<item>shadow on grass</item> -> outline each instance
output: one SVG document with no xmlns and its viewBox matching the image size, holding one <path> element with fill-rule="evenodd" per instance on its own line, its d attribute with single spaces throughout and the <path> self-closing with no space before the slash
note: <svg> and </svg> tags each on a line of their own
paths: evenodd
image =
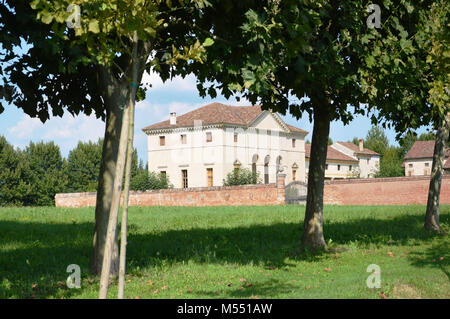
<svg viewBox="0 0 450 319">
<path fill-rule="evenodd" d="M 326 253 L 294 255 L 300 242 L 302 225 L 291 223 L 278 223 L 267 225 L 253 225 L 248 227 L 171 230 L 159 233 L 139 233 L 140 226 L 131 222 L 127 253 L 127 271 L 132 274 L 138 274 L 142 268 L 192 261 L 200 263 L 235 264 L 253 264 L 268 268 L 289 268 L 291 259 L 312 261 L 328 257 Z M 75 289 L 63 291 L 68 274 L 65 270 L 69 264 L 79 264 L 85 281 L 92 278 L 88 273 L 94 223 L 54 224 L 8 221 L 0 221 L 0 240 L 4 248 L 0 258 L 0 298 L 21 298 L 59 296 L 70 297 L 80 293 Z M 405 215 L 389 219 L 364 218 L 338 222 L 325 221 L 325 235 L 339 245 L 346 245 L 357 241 L 358 245 L 393 245 L 422 244 L 431 240 L 436 236 L 423 229 L 423 216 L 413 215 Z M 433 247 L 422 256 L 423 262 L 416 258 L 411 262 L 419 267 L 429 266 L 430 258 L 449 258 L 448 247 Z M 289 288 L 279 284 L 268 287 L 254 287 L 251 291 L 260 295 L 270 288 L 273 294 Z M 449 220 L 450 214 L 441 214 L 441 221 L 446 224 Z M 237 292 L 236 297 L 243 297 L 242 293 Z"/>
</svg>

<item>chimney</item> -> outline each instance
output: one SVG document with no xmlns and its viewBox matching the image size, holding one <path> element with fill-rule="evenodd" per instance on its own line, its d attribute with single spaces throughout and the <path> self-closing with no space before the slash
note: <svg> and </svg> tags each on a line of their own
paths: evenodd
<svg viewBox="0 0 450 319">
<path fill-rule="evenodd" d="M 364 149 L 364 143 L 363 139 L 359 139 L 359 150 L 361 153 Z"/>
<path fill-rule="evenodd" d="M 176 114 L 175 112 L 171 112 L 170 115 L 170 125 L 176 125 Z"/>
</svg>

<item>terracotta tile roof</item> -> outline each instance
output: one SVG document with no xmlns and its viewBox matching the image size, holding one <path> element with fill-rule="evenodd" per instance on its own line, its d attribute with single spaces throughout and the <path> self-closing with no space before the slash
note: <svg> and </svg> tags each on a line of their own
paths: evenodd
<svg viewBox="0 0 450 319">
<path fill-rule="evenodd" d="M 435 140 L 430 140 L 432 141 L 416 141 L 408 152 L 405 156 L 404 158 L 405 160 L 410 159 L 428 158 L 432 158 L 433 156 Z"/>
<path fill-rule="evenodd" d="M 248 125 L 260 115 L 263 111 L 259 105 L 255 106 L 231 106 L 218 103 L 211 103 L 187 113 L 177 116 L 175 125 L 171 125 L 169 120 L 164 121 L 142 128 L 143 131 L 155 129 L 189 127 L 194 126 L 194 120 L 201 120 L 203 125 L 221 124 Z M 296 132 L 308 133 L 308 132 L 299 128 L 286 124 L 286 125 L 291 131 Z"/>
<path fill-rule="evenodd" d="M 289 124 L 285 123 L 285 124 L 291 131 L 296 132 L 305 133 L 305 134 L 309 132 L 307 131 L 306 131 L 297 127 L 293 126 Z"/>
<path fill-rule="evenodd" d="M 333 160 L 349 162 L 357 162 L 359 161 L 335 149 L 330 146 L 328 146 L 327 151 L 327 161 L 329 160 Z M 305 158 L 309 159 L 310 158 L 311 144 L 305 144 Z"/>
<path fill-rule="evenodd" d="M 371 150 L 367 148 L 363 148 L 363 149 L 362 153 L 359 149 L 359 146 L 358 146 L 351 142 L 336 142 L 350 149 L 356 153 L 370 155 L 380 155 L 380 154 Z"/>
</svg>

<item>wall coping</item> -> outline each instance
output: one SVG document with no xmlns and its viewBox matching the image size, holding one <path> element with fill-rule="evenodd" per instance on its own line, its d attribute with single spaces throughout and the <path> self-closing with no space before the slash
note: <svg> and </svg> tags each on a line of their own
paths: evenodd
<svg viewBox="0 0 450 319">
<path fill-rule="evenodd" d="M 154 193 L 161 193 L 165 194 L 170 193 L 195 192 L 216 191 L 220 191 L 249 189 L 253 189 L 268 188 L 266 189 L 276 188 L 277 184 L 275 183 L 271 183 L 267 184 L 254 184 L 231 186 L 222 186 L 204 187 L 182 188 L 162 189 L 158 190 L 136 191 L 130 191 L 129 195 L 149 194 Z M 92 196 L 96 196 L 97 192 L 80 192 L 76 193 L 59 193 L 55 194 L 55 198 L 71 198 Z"/>
<path fill-rule="evenodd" d="M 367 178 L 353 179 L 351 178 L 347 179 L 331 180 L 327 180 L 325 181 L 325 185 L 349 184 L 364 183 L 373 183 L 388 182 L 411 181 L 430 180 L 430 176 L 403 176 L 401 177 L 376 178 Z M 450 179 L 450 175 L 444 175 L 443 174 L 442 179 Z"/>
</svg>

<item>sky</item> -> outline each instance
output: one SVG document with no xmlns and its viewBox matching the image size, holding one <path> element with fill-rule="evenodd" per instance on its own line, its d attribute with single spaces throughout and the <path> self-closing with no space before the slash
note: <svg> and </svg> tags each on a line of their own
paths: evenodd
<svg viewBox="0 0 450 319">
<path fill-rule="evenodd" d="M 96 141 L 104 135 L 105 124 L 93 115 L 89 116 L 83 115 L 73 116 L 67 113 L 62 117 L 54 117 L 42 124 L 39 119 L 30 117 L 14 105 L 8 105 L 0 116 L 0 135 L 5 136 L 9 143 L 23 150 L 30 142 L 53 141 L 60 147 L 62 155 L 67 157 L 71 149 L 75 148 L 79 141 Z M 199 96 L 196 86 L 196 80 L 195 76 L 177 77 L 170 81 L 162 82 L 158 75 L 151 73 L 144 76 L 143 82 L 148 82 L 153 85 L 148 92 L 145 100 L 138 102 L 136 106 L 134 147 L 137 148 L 139 158 L 147 163 L 147 152 L 146 135 L 141 129 L 146 126 L 168 119 L 170 112 L 176 112 L 177 116 L 212 102 L 218 102 L 230 105 L 251 105 L 251 103 L 243 99 L 239 103 L 233 98 L 226 100 L 222 95 L 214 99 L 208 98 L 203 99 Z M 371 127 L 370 119 L 363 116 L 355 116 L 354 120 L 345 126 L 339 121 L 331 122 L 330 135 L 333 141 L 350 141 L 355 137 L 364 138 Z M 282 117 L 287 123 L 311 132 L 305 138 L 311 141 L 313 125 L 309 121 L 309 117 L 306 113 L 298 120 L 288 115 Z M 386 134 L 391 145 L 399 145 L 395 140 L 395 130 L 386 129 Z M 426 128 L 417 129 L 418 134 L 425 132 Z"/>
</svg>

